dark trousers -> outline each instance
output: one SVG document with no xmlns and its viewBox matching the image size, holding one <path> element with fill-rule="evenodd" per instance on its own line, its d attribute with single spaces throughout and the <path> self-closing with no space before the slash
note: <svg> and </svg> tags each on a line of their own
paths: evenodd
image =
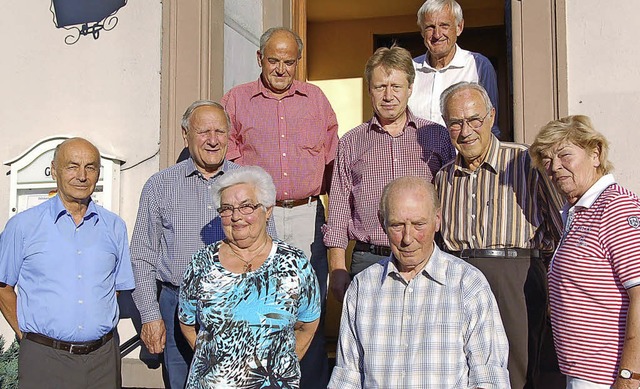
<svg viewBox="0 0 640 389">
<path fill-rule="evenodd" d="M 313 241 L 311 245 L 311 255 L 310 262 L 316 274 L 319 284 L 321 300 L 321 314 L 319 324 L 315 334 L 306 353 L 300 362 L 301 379 L 300 384 L 300 389 L 326 389 L 329 381 L 329 367 L 324 330 L 326 309 L 328 271 L 327 250 L 323 242 L 323 236 L 321 230 L 321 226 L 325 223 L 324 208 L 321 201 L 317 201 L 315 220 L 315 232 Z"/>
<path fill-rule="evenodd" d="M 178 288 L 166 286 L 162 283 L 159 300 L 159 304 L 162 317 L 165 324 L 166 332 L 166 341 L 164 353 L 163 376 L 166 388 L 175 389 L 184 389 L 193 355 L 193 351 L 184 337 L 181 331 L 177 314 L 179 294 Z"/>
<path fill-rule="evenodd" d="M 538 380 L 541 350 L 547 315 L 547 295 L 546 272 L 542 260 L 525 258 L 465 258 L 463 259 L 481 270 L 487 279 L 496 298 L 509 343 L 509 359 L 508 366 L 512 389 L 534 389 Z M 545 387 L 537 386 L 541 389 L 549 389 Z"/>
<path fill-rule="evenodd" d="M 121 365 L 117 333 L 113 338 L 97 350 L 85 355 L 78 355 L 39 344 L 24 338 L 20 343 L 18 377 L 20 389 L 44 389 L 48 388 L 81 389 L 112 389 L 121 387 Z"/>
</svg>

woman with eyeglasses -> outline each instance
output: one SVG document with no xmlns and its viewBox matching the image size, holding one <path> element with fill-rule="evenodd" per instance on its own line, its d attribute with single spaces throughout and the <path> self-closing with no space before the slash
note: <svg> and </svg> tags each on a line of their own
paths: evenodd
<svg viewBox="0 0 640 389">
<path fill-rule="evenodd" d="M 302 251 L 267 235 L 267 224 L 275 202 L 276 190 L 271 178 L 261 167 L 248 166 L 227 172 L 216 181 L 213 189 L 214 199 L 226 239 L 210 245 L 195 253 L 186 271 L 180 290 L 179 317 L 183 334 L 195 351 L 187 382 L 186 388 L 236 387 L 249 388 L 299 388 L 299 361 L 306 351 L 318 325 L 320 313 L 320 300 L 318 283 L 310 263 Z"/>
</svg>

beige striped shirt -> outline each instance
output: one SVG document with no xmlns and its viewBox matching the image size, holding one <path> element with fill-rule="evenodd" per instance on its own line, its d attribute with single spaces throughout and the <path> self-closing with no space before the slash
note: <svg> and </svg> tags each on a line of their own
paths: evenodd
<svg viewBox="0 0 640 389">
<path fill-rule="evenodd" d="M 493 136 L 486 159 L 475 172 L 464 167 L 461 155 L 443 167 L 437 174 L 434 182 L 442 202 L 442 236 L 447 249 L 457 251 L 467 248 L 511 248 L 540 249 L 550 254 L 554 249 L 561 236 L 562 224 L 559 210 L 563 202 L 545 174 L 541 174 L 533 165 L 525 145 L 502 142 Z"/>
</svg>

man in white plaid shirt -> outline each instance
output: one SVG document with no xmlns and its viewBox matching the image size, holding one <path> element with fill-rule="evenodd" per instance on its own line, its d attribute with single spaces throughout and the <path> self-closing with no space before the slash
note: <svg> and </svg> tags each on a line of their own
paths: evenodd
<svg viewBox="0 0 640 389">
<path fill-rule="evenodd" d="M 380 220 L 389 239 L 392 254 L 385 260 L 373 265 L 356 275 L 346 293 L 342 315 L 336 363 L 328 388 L 386 388 L 470 388 L 501 389 L 510 388 L 507 366 L 508 344 L 496 302 L 488 283 L 480 271 L 460 259 L 440 251 L 434 242 L 434 235 L 439 230 L 441 218 L 440 203 L 432 185 L 423 177 L 403 177 L 393 181 L 386 186 L 381 197 L 379 211 Z"/>
</svg>

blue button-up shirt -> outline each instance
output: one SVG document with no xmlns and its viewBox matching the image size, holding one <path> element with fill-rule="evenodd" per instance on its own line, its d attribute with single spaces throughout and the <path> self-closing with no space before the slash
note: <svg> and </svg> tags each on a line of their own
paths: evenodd
<svg viewBox="0 0 640 389">
<path fill-rule="evenodd" d="M 82 221 L 77 226 L 70 213 L 66 209 L 57 195 L 44 203 L 20 213 L 10 219 L 0 237 L 0 281 L 12 286 L 17 285 L 18 302 L 17 311 L 19 327 L 22 332 L 33 332 L 64 341 L 88 341 L 97 339 L 109 332 L 117 325 L 119 314 L 115 291 L 134 289 L 126 225 L 120 217 L 91 202 Z"/>
</svg>

